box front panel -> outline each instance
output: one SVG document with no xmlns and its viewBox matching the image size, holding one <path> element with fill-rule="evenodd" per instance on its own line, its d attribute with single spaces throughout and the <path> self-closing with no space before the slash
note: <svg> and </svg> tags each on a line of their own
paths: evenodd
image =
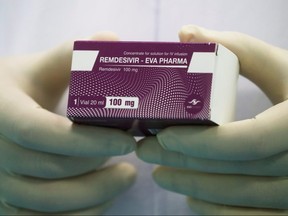
<svg viewBox="0 0 288 216">
<path fill-rule="evenodd" d="M 77 41 L 74 47 L 67 116 L 71 118 L 94 118 L 105 119 L 105 118 L 130 119 L 210 119 L 210 105 L 211 87 L 213 72 L 213 56 L 215 56 L 216 44 L 195 44 L 173 43 L 139 42 L 91 42 Z M 193 53 L 196 60 L 193 62 Z"/>
</svg>

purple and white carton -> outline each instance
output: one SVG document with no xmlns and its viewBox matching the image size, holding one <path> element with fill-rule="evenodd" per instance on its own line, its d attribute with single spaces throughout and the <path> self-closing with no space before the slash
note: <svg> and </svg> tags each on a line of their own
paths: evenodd
<svg viewBox="0 0 288 216">
<path fill-rule="evenodd" d="M 220 125 L 233 120 L 234 116 L 236 91 L 239 68 L 238 59 L 233 53 L 220 44 L 212 43 L 188 43 L 166 42 L 128 42 L 96 41 L 75 41 L 72 61 L 67 116 L 72 122 L 102 126 L 113 127 L 131 131 L 135 135 L 140 135 L 140 131 L 143 135 L 154 134 L 166 127 L 174 125 L 192 125 L 196 124 L 213 125 Z"/>
</svg>

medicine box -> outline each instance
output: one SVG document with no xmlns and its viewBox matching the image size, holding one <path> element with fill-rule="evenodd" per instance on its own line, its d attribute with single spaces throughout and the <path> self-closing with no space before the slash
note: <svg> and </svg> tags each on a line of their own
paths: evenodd
<svg viewBox="0 0 288 216">
<path fill-rule="evenodd" d="M 237 57 L 222 45 L 215 43 L 189 43 L 171 42 L 85 41 L 75 41 L 72 60 L 71 75 L 67 113 L 67 117 L 77 123 L 119 128 L 125 130 L 130 130 L 134 135 L 145 134 L 143 135 L 155 134 L 163 128 L 174 125 L 220 125 L 232 121 L 234 117 L 236 91 L 239 66 Z"/>
</svg>

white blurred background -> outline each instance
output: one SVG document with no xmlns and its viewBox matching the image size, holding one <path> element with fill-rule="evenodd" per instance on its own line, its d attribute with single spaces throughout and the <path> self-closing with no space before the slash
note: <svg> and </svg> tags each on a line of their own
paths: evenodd
<svg viewBox="0 0 288 216">
<path fill-rule="evenodd" d="M 243 0 L 239 1 L 223 0 L 87 0 L 0 0 L 0 56 L 15 55 L 41 51 L 52 47 L 67 40 L 82 38 L 102 30 L 110 30 L 116 32 L 122 40 L 161 41 L 178 41 L 178 32 L 181 26 L 187 24 L 194 24 L 217 30 L 227 30 L 243 32 L 285 49 L 288 49 L 288 30 L 286 22 L 288 18 L 288 0 Z M 153 166 L 144 163 L 137 159 L 133 153 L 124 157 L 113 159 L 115 160 L 130 161 L 138 168 L 139 174 L 135 185 L 116 200 L 115 205 L 108 211 L 107 215 L 118 214 L 129 215 L 163 215 L 167 214 L 174 215 L 193 214 L 186 205 L 184 196 L 161 190 L 152 180 L 151 173 Z M 239 120 L 253 117 L 258 113 L 271 106 L 271 104 L 264 94 L 252 83 L 240 76 L 238 88 L 236 119 Z M 58 113 L 65 115 L 67 95 L 65 95 L 57 110 Z"/>
</svg>

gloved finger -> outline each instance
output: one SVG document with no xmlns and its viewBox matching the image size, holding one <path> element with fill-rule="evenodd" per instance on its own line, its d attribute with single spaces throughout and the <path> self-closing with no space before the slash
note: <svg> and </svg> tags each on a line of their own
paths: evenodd
<svg viewBox="0 0 288 216">
<path fill-rule="evenodd" d="M 270 215 L 268 216 L 286 215 L 288 214 L 288 210 L 283 210 L 259 208 L 250 208 L 231 206 L 225 205 L 221 205 L 209 202 L 198 200 L 190 197 L 186 200 L 188 200 L 188 204 L 192 211 L 200 215 L 233 215 L 237 216 L 242 215 L 253 215 L 257 216 L 262 215 L 260 216 Z"/>
<path fill-rule="evenodd" d="M 288 151 L 275 155 L 271 157 L 258 160 L 240 161 L 229 161 L 217 160 L 203 159 L 195 157 L 187 156 L 182 153 L 164 150 L 155 137 L 150 137 L 141 140 L 138 144 L 136 152 L 139 158 L 149 163 L 151 163 L 179 168 L 184 168 L 191 169 L 203 172 L 213 173 L 232 174 L 240 174 L 260 176 L 288 176 L 288 171 L 287 167 L 288 161 Z"/>
<path fill-rule="evenodd" d="M 62 216 L 85 215 L 101 215 L 112 205 L 112 201 L 108 201 L 108 202 L 86 209 L 77 210 L 72 212 L 70 212 L 56 213 L 57 216 Z M 13 207 L 15 206 L 8 205 L 5 203 L 1 203 L 0 201 L 0 215 L 27 215 L 31 216 L 35 215 L 39 216 L 39 215 L 43 216 L 48 215 L 56 215 L 53 213 L 45 213 L 30 210 L 19 208 Z"/>
<path fill-rule="evenodd" d="M 229 123 L 217 127 L 205 126 L 181 126 L 171 127 L 163 130 L 157 134 L 158 140 L 162 147 L 167 150 L 179 152 L 189 156 L 208 159 L 236 161 L 239 160 L 253 160 L 266 158 L 287 151 L 288 147 L 287 143 L 288 137 L 287 129 L 288 127 L 288 116 L 287 112 L 288 106 L 288 100 L 272 107 L 252 119 Z"/>
<path fill-rule="evenodd" d="M 3 100 L 4 105 L 0 104 L 0 123 L 0 132 L 14 142 L 27 148 L 45 152 L 74 156 L 103 156 L 120 155 L 128 153 L 134 150 L 136 146 L 135 139 L 130 135 L 121 130 L 83 125 L 74 124 L 65 117 L 57 115 L 42 108 L 23 92 L 12 88 L 10 94 L 14 97 L 8 97 Z"/>
<path fill-rule="evenodd" d="M 274 103 L 278 103 L 288 99 L 288 89 L 287 85 L 288 79 L 288 75 L 287 71 L 288 65 L 288 51 L 275 47 L 260 40 L 247 35 L 235 32 L 227 32 L 213 31 L 193 25 L 187 25 L 182 27 L 179 33 L 180 42 L 216 42 L 222 44 L 236 54 L 240 62 L 241 74 L 254 82 L 263 90 Z"/>
<path fill-rule="evenodd" d="M 234 175 L 214 174 L 204 173 L 188 170 L 164 167 L 158 167 L 153 174 L 155 181 L 162 187 L 168 190 L 183 194 L 201 200 L 218 204 L 233 206 L 246 207 L 280 209 L 287 209 L 288 203 L 287 194 L 287 190 L 288 183 L 286 177 L 262 177 L 256 176 Z"/>
<path fill-rule="evenodd" d="M 15 173 L 22 175 L 51 179 L 69 177 L 77 175 L 83 174 L 96 169 L 100 167 L 107 159 L 106 157 L 75 157 L 39 152 L 24 148 L 18 145 L 11 142 L 0 135 L 0 166 L 9 171 Z"/>
<path fill-rule="evenodd" d="M 3 200 L 9 205 L 19 208 L 35 211 L 51 213 L 74 211 L 81 209 L 91 208 L 94 206 L 100 205 L 112 199 L 128 188 L 134 182 L 135 176 L 135 168 L 127 163 L 122 163 L 80 176 L 58 180 L 48 180 L 11 175 L 0 171 L 0 188 L 1 200 Z"/>
</svg>

